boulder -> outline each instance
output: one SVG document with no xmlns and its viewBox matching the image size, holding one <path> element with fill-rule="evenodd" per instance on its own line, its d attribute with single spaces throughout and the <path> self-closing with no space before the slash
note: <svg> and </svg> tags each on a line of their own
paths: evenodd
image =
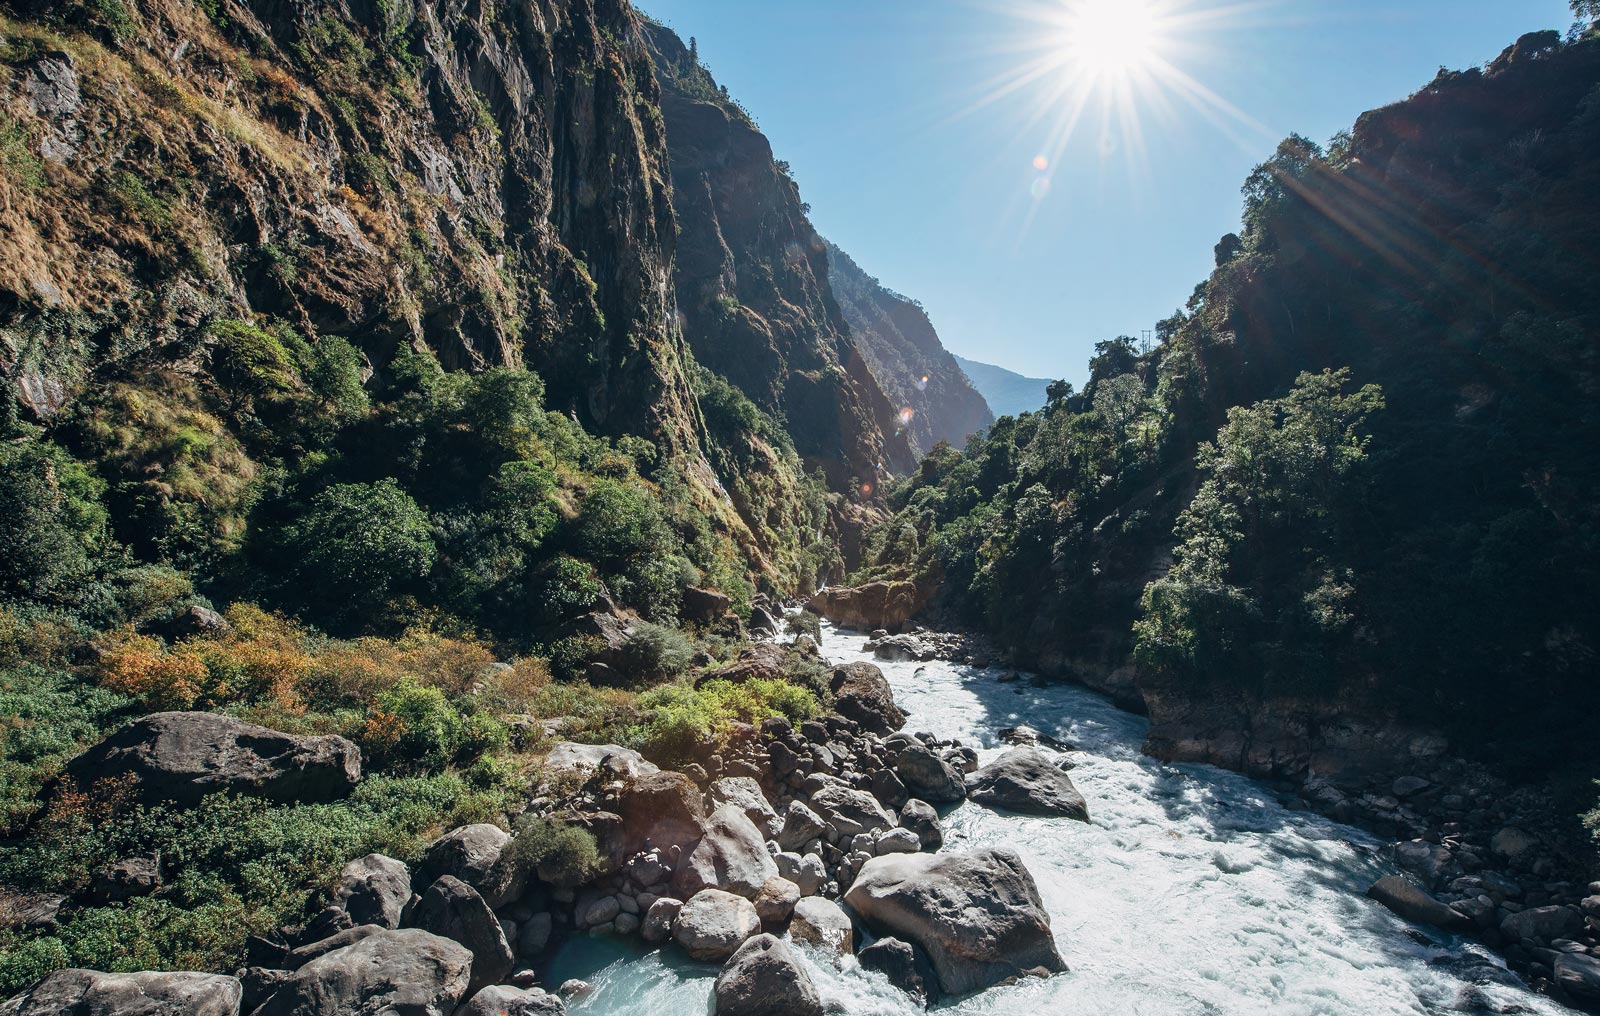
<svg viewBox="0 0 1600 1016">
<path fill-rule="evenodd" d="M 738 806 L 765 837 L 776 837 L 783 827 L 783 821 L 778 817 L 756 779 L 746 776 L 722 778 L 713 782 L 708 791 L 710 806 L 714 809 L 729 804 Z"/>
<path fill-rule="evenodd" d="M 648 909 L 641 926 L 641 935 L 646 942 L 652 944 L 663 942 L 672 936 L 673 926 L 683 906 L 682 900 L 664 897 L 654 901 Z"/>
<path fill-rule="evenodd" d="M 806 944 L 841 957 L 850 955 L 853 950 L 853 927 L 849 917 L 838 904 L 818 896 L 802 898 L 795 906 L 789 928 L 789 934 L 793 941 Z"/>
<path fill-rule="evenodd" d="M 911 744 L 901 750 L 895 765 L 896 773 L 913 796 L 934 804 L 956 803 L 966 798 L 966 788 L 962 775 L 951 765 L 922 744 Z"/>
<path fill-rule="evenodd" d="M 375 925 L 388 929 L 398 928 L 405 908 L 413 893 L 410 873 L 404 862 L 375 853 L 351 861 L 341 870 L 335 891 L 335 898 L 357 925 Z"/>
<path fill-rule="evenodd" d="M 904 992 L 920 1005 L 925 1007 L 938 999 L 940 995 L 936 973 L 925 952 L 910 943 L 893 937 L 884 937 L 859 951 L 857 957 L 862 969 L 883 973 L 894 986 Z"/>
<path fill-rule="evenodd" d="M 810 853 L 803 856 L 796 853 L 786 851 L 777 855 L 776 860 L 782 877 L 795 883 L 800 889 L 802 896 L 816 895 L 828 881 L 827 870 L 818 854 Z"/>
<path fill-rule="evenodd" d="M 718 590 L 690 586 L 684 589 L 682 595 L 682 616 L 689 621 L 705 624 L 720 619 L 732 606 L 731 598 Z"/>
<path fill-rule="evenodd" d="M 1018 725 L 999 729 L 998 733 L 999 739 L 1008 744 L 1050 748 L 1059 751 L 1070 751 L 1071 746 L 1028 725 Z"/>
<path fill-rule="evenodd" d="M 891 853 L 918 853 L 922 848 L 920 837 L 912 830 L 904 828 L 896 828 L 887 831 L 880 835 L 874 845 L 873 853 L 879 855 Z"/>
<path fill-rule="evenodd" d="M 1556 958 L 1554 965 L 1554 979 L 1561 988 L 1574 998 L 1590 1003 L 1600 1002 L 1600 960 L 1588 955 L 1573 953 L 1563 953 Z"/>
<path fill-rule="evenodd" d="M 91 891 L 91 900 L 98 905 L 114 904 L 150 895 L 162 885 L 159 859 L 154 856 L 142 856 L 120 860 L 109 865 L 98 873 Z"/>
<path fill-rule="evenodd" d="M 1366 895 L 1406 920 L 1435 927 L 1453 933 L 1468 933 L 1474 928 L 1471 920 L 1421 889 L 1403 876 L 1392 875 L 1381 879 L 1369 888 Z"/>
<path fill-rule="evenodd" d="M 326 954 L 352 945 L 385 929 L 375 925 L 357 925 L 337 932 L 325 938 L 302 945 L 290 951 L 284 958 L 283 965 L 286 970 L 294 970 Z"/>
<path fill-rule="evenodd" d="M 743 943 L 761 931 L 761 922 L 753 904 L 748 899 L 715 889 L 705 889 L 681 907 L 673 925 L 673 937 L 693 960 L 721 962 L 733 955 Z"/>
<path fill-rule="evenodd" d="M 638 752 L 615 745 L 592 745 L 569 742 L 560 742 L 551 749 L 544 762 L 545 769 L 593 773 L 605 766 L 632 775 L 660 772 L 659 768 L 644 759 Z"/>
<path fill-rule="evenodd" d="M 893 826 L 896 822 L 871 795 L 836 782 L 825 785 L 811 795 L 811 804 L 817 814 L 843 837 L 851 837 L 866 832 L 876 832 Z"/>
<path fill-rule="evenodd" d="M 876 934 L 901 938 L 921 947 L 929 955 L 944 994 L 963 995 L 1021 975 L 1064 970 L 1037 887 L 1015 851 L 990 849 L 966 854 L 940 855 L 886 855 L 868 860 L 844 898 L 850 909 Z"/>
<path fill-rule="evenodd" d="M 199 712 L 156 713 L 135 720 L 71 761 L 65 774 L 83 787 L 108 778 L 128 778 L 147 803 L 168 802 L 184 807 L 194 806 L 207 794 L 220 791 L 248 794 L 283 803 L 332 801 L 346 796 L 361 778 L 361 751 L 347 739 L 336 736 L 302 737 L 285 734 L 218 714 Z"/>
<path fill-rule="evenodd" d="M 910 792 L 892 769 L 882 768 L 872 772 L 865 786 L 866 790 L 870 793 L 887 809 L 896 810 L 902 808 L 911 797 Z"/>
<path fill-rule="evenodd" d="M 470 1001 L 456 1012 L 454 1016 L 565 1016 L 566 1007 L 560 998 L 537 988 L 520 988 L 503 985 L 494 985 L 484 988 L 471 997 Z"/>
<path fill-rule="evenodd" d="M 703 834 L 706 818 L 702 792 L 690 778 L 679 773 L 657 771 L 630 776 L 616 793 L 612 807 L 621 818 L 624 833 L 623 856 L 628 857 L 654 847 L 664 850 L 677 846 L 686 854 L 695 848 Z"/>
<path fill-rule="evenodd" d="M 727 962 L 715 981 L 713 995 L 715 1016 L 822 1016 L 824 1010 L 818 993 L 808 973 L 786 943 L 770 934 L 760 934 L 746 941 Z"/>
<path fill-rule="evenodd" d="M 1530 833 L 1515 827 L 1501 828 L 1491 839 L 1490 848 L 1493 853 L 1515 864 L 1539 849 L 1539 840 Z"/>
<path fill-rule="evenodd" d="M 1500 923 L 1501 934 L 1510 942 L 1529 940 L 1544 944 L 1560 938 L 1566 938 L 1576 934 L 1584 926 L 1581 914 L 1577 909 L 1561 906 L 1544 906 L 1529 908 L 1506 916 Z"/>
<path fill-rule="evenodd" d="M 243 993 L 240 981 L 235 977 L 189 972 L 104 973 L 77 968 L 55 971 L 28 990 L 0 1005 L 0 1016 L 239 1016 Z"/>
<path fill-rule="evenodd" d="M 375 1016 L 380 1013 L 404 1013 L 408 1016 L 452 1016 L 461 1000 L 469 995 L 473 954 L 463 945 L 420 929 L 384 930 L 347 947 L 324 955 L 300 968 L 253 1016 L 326 1016 L 334 1013 L 355 1016 Z"/>
<path fill-rule="evenodd" d="M 782 628 L 781 622 L 776 615 L 764 607 L 754 605 L 751 610 L 748 626 L 751 633 L 775 635 L 781 632 Z"/>
<path fill-rule="evenodd" d="M 917 834 L 922 850 L 935 852 L 943 846 L 942 829 L 937 811 L 926 802 L 916 799 L 911 799 L 901 808 L 899 817 L 901 825 Z"/>
<path fill-rule="evenodd" d="M 1399 867 L 1420 877 L 1429 888 L 1436 886 L 1448 875 L 1457 870 L 1452 852 L 1447 848 L 1419 838 L 1395 844 L 1393 849 L 1396 863 Z"/>
<path fill-rule="evenodd" d="M 472 956 L 469 992 L 501 981 L 512 971 L 515 959 L 499 920 L 480 894 L 469 885 L 454 876 L 444 875 L 430 885 L 417 905 L 412 920 L 417 928 L 459 943 L 471 951 Z"/>
<path fill-rule="evenodd" d="M 512 838 L 509 833 L 492 824 L 480 823 L 457 828 L 441 836 L 428 845 L 417 867 L 415 885 L 427 886 L 444 876 L 451 876 L 464 882 L 486 898 L 497 894 L 490 888 L 496 881 L 495 870 L 503 851 Z M 494 906 L 504 901 L 496 900 Z"/>
<path fill-rule="evenodd" d="M 1085 822 L 1089 820 L 1085 801 L 1068 776 L 1036 748 L 1024 746 L 1012 749 L 968 777 L 966 783 L 968 800 L 1026 815 L 1059 816 Z"/>
<path fill-rule="evenodd" d="M 823 835 L 827 829 L 827 823 L 816 812 L 801 801 L 792 800 L 786 808 L 781 831 L 777 838 L 780 848 L 784 850 L 801 850 L 807 844 Z"/>
<path fill-rule="evenodd" d="M 766 848 L 764 835 L 750 820 L 740 806 L 731 804 L 718 808 L 706 823 L 704 833 L 695 848 L 678 863 L 672 884 L 678 898 L 690 899 L 703 889 L 716 888 L 753 900 L 771 878 L 779 876 L 778 868 Z"/>
<path fill-rule="evenodd" d="M 857 588 L 842 587 L 826 589 L 813 596 L 806 606 L 807 610 L 822 616 L 840 627 L 856 631 L 899 630 L 928 602 L 928 593 L 915 583 L 907 581 L 892 582 L 873 582 Z"/>
<path fill-rule="evenodd" d="M 775 876 L 766 883 L 753 901 L 764 928 L 769 931 L 781 931 L 790 919 L 796 905 L 803 898 L 799 886 L 794 882 L 782 876 Z"/>
<path fill-rule="evenodd" d="M 906 715 L 895 703 L 890 685 L 879 668 L 869 663 L 852 663 L 835 668 L 830 679 L 830 688 L 835 697 L 835 707 L 839 714 L 859 724 L 865 730 L 882 735 L 890 734 L 905 725 Z"/>
</svg>

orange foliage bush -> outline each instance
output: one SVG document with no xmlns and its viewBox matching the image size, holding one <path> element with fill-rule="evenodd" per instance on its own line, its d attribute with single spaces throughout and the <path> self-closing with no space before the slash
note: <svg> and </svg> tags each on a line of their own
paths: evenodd
<svg viewBox="0 0 1600 1016">
<path fill-rule="evenodd" d="M 199 654 L 191 651 L 169 652 L 160 640 L 127 630 L 114 635 L 110 643 L 103 647 L 97 666 L 98 682 L 106 688 L 138 699 L 150 710 L 187 710 L 199 705 L 214 705 L 226 698 L 229 690 L 225 684 L 214 682 L 212 674 Z"/>
</svg>

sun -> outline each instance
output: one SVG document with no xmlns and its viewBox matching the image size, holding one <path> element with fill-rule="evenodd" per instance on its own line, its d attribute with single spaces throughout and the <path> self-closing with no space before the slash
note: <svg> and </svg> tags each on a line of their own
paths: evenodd
<svg viewBox="0 0 1600 1016">
<path fill-rule="evenodd" d="M 1068 67 L 1091 78 L 1103 79 L 1148 73 L 1159 65 L 1169 21 L 1156 0 L 1077 0 L 1069 3 L 1061 21 L 1063 57 Z"/>
</svg>

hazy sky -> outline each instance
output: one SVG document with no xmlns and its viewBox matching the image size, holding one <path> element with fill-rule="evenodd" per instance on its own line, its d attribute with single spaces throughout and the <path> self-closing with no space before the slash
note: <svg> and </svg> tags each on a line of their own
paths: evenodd
<svg viewBox="0 0 1600 1016">
<path fill-rule="evenodd" d="M 1440 69 L 1482 65 L 1525 31 L 1571 25 L 1567 0 L 1144 0 L 1163 12 L 1157 54 L 1177 71 L 1149 72 L 1105 105 L 1113 88 L 1079 64 L 1117 59 L 1071 49 L 1070 7 L 1104 0 L 636 0 L 641 8 L 698 42 L 702 61 L 756 117 L 780 158 L 790 161 L 816 226 L 889 287 L 924 301 L 950 350 L 1032 375 L 1082 380 L 1094 342 L 1120 334 L 1138 335 L 1181 305 L 1210 269 L 1215 240 L 1238 227 L 1243 179 L 1291 131 L 1325 141 L 1363 111 L 1406 97 Z M 1068 135 L 1073 95 L 1086 92 L 1089 106 Z"/>
</svg>

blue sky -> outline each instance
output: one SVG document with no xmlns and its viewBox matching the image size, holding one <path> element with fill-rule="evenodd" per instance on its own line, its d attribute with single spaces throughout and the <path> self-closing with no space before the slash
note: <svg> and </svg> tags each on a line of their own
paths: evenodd
<svg viewBox="0 0 1600 1016">
<path fill-rule="evenodd" d="M 1143 149 L 1116 117 L 1103 129 L 1095 100 L 1064 146 L 1052 143 L 1069 105 L 1057 96 L 1069 65 L 1000 96 L 995 86 L 1061 48 L 1026 12 L 1085 0 L 637 0 L 638 6 L 698 42 L 703 62 L 757 118 L 779 158 L 790 161 L 817 228 L 890 287 L 924 302 L 950 350 L 1027 374 L 1082 381 L 1094 342 L 1120 334 L 1137 335 L 1180 306 L 1209 271 L 1215 240 L 1238 227 L 1241 183 L 1290 131 L 1325 141 L 1364 111 L 1403 98 L 1431 79 L 1439 67 L 1481 66 L 1526 31 L 1570 26 L 1566 0 L 1153 0 L 1172 12 L 1159 53 L 1214 98 L 1194 105 L 1169 84 L 1138 89 L 1121 108 L 1136 112 Z M 1034 159 L 1052 155 L 1043 173 Z"/>
</svg>

